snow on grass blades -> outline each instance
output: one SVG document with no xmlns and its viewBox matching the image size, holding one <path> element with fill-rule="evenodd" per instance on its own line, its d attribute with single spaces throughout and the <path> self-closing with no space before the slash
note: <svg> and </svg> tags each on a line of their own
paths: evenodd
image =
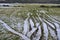
<svg viewBox="0 0 60 40">
<path fill-rule="evenodd" d="M 28 14 L 24 15 L 27 17 L 25 18 L 24 19 L 23 24 L 22 29 L 23 27 L 22 33 L 19 32 L 15 30 L 9 26 L 8 25 L 8 24 L 1 20 L 0 21 L 0 22 L 2 25 L 4 27 L 9 31 L 13 33 L 14 34 L 18 35 L 19 36 L 23 38 L 21 39 L 28 40 L 49 40 L 49 36 L 51 36 L 52 40 L 60 40 L 60 22 L 56 19 L 52 17 L 49 15 L 48 16 L 48 12 L 44 10 L 29 10 L 29 12 L 25 12 Z M 19 28 L 21 28 L 21 22 L 17 22 L 16 25 L 17 25 L 17 29 L 20 30 Z M 13 20 L 13 15 L 15 14 L 11 15 L 13 21 L 17 21 L 14 19 Z M 12 22 L 11 19 L 10 21 Z M 23 17 L 22 16 L 22 18 L 23 18 Z"/>
</svg>

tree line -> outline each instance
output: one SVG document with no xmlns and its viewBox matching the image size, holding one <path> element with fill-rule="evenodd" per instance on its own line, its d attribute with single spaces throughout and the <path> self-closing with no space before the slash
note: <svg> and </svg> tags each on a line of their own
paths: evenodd
<svg viewBox="0 0 60 40">
<path fill-rule="evenodd" d="M 46 0 L 7 0 L 3 1 L 0 1 L 0 3 L 60 3 L 60 0 L 56 1 L 54 0 L 48 0 L 50 1 Z"/>
</svg>

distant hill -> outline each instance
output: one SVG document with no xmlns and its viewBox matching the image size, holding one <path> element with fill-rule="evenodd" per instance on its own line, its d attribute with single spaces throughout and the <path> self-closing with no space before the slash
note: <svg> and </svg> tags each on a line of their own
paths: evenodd
<svg viewBox="0 0 60 40">
<path fill-rule="evenodd" d="M 0 3 L 55 3 L 60 4 L 60 0 L 0 0 Z"/>
</svg>

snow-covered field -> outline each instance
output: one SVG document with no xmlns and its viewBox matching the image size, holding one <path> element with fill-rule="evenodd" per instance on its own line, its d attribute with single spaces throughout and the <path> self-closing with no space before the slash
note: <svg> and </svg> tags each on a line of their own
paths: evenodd
<svg viewBox="0 0 60 40">
<path fill-rule="evenodd" d="M 2 7 L 4 8 L 0 8 L 0 40 L 60 40 L 60 15 L 59 17 L 60 12 L 58 12 L 60 9 L 60 8 L 39 8 L 41 7 L 34 5 L 36 6 L 29 5 L 31 6 L 27 5 L 24 7 L 16 7 L 8 8 L 10 7 L 6 8 Z M 9 4 L 8 3 L 8 5 L 9 5 Z"/>
</svg>

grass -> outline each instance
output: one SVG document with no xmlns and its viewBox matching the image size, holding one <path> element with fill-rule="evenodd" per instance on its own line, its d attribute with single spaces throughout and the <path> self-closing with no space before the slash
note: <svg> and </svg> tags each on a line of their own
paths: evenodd
<svg viewBox="0 0 60 40">
<path fill-rule="evenodd" d="M 13 6 L 13 7 L 10 8 L 0 8 L 0 20 L 1 18 L 4 19 L 4 18 L 1 17 L 4 17 L 4 16 L 8 18 L 10 18 L 11 17 L 12 18 L 14 15 L 16 18 L 22 18 L 24 19 L 29 16 L 27 16 L 27 13 L 31 12 L 30 13 L 33 13 L 33 15 L 38 12 L 36 12 L 38 10 L 40 11 L 40 10 L 44 10 L 47 11 L 48 13 L 47 13 L 48 15 L 53 15 L 53 16 L 60 16 L 60 8 L 59 7 L 54 7 L 54 8 L 49 6 L 56 6 L 57 4 L 18 4 Z M 40 7 L 41 5 L 43 5 L 48 7 Z M 18 6 L 19 6 L 19 7 Z M 5 19 L 6 19 L 6 18 Z"/>
<path fill-rule="evenodd" d="M 47 10 L 48 12 L 48 14 L 54 14 L 52 15 L 56 14 L 54 15 L 60 15 L 60 8 L 57 7 L 55 8 L 56 7 L 52 8 L 50 7 L 49 6 L 53 6 L 50 4 L 51 5 L 45 4 L 45 6 L 48 6 L 48 7 L 43 7 L 39 7 L 42 5 L 38 4 L 21 4 L 17 5 L 15 8 L 15 6 L 11 8 L 0 8 L 0 14 L 6 14 L 8 17 L 9 15 L 15 13 L 13 14 L 18 13 L 16 14 L 20 13 L 21 13 L 21 14 L 29 11 L 30 10 Z M 25 15 L 25 14 L 24 13 L 24 15 Z"/>
<path fill-rule="evenodd" d="M 31 13 L 33 13 L 33 16 L 36 12 L 37 14 L 37 10 L 41 11 L 39 10 L 44 10 L 48 12 L 47 14 L 50 15 L 56 16 L 60 16 L 60 8 L 58 7 L 53 7 L 53 8 L 50 6 L 54 6 L 52 5 L 56 6 L 57 4 L 56 5 L 52 4 L 19 4 L 15 5 L 11 8 L 0 8 L 0 19 L 1 19 L 5 22 L 10 26 L 12 22 L 9 21 L 13 19 L 11 18 L 14 18 L 14 23 L 15 23 L 19 22 L 17 20 L 21 21 L 19 20 L 22 19 L 20 20 L 24 19 L 25 21 L 25 18 L 29 17 L 26 15 L 30 12 Z M 14 35 L 13 40 L 16 40 L 20 38 L 17 36 L 15 37 Z M 49 7 L 41 7 L 41 5 L 47 6 Z M 6 37 L 4 40 L 6 39 L 7 40 Z M 1 35 L 0 37 L 1 39 Z M 13 36 L 13 35 L 12 34 L 12 36 Z"/>
</svg>

